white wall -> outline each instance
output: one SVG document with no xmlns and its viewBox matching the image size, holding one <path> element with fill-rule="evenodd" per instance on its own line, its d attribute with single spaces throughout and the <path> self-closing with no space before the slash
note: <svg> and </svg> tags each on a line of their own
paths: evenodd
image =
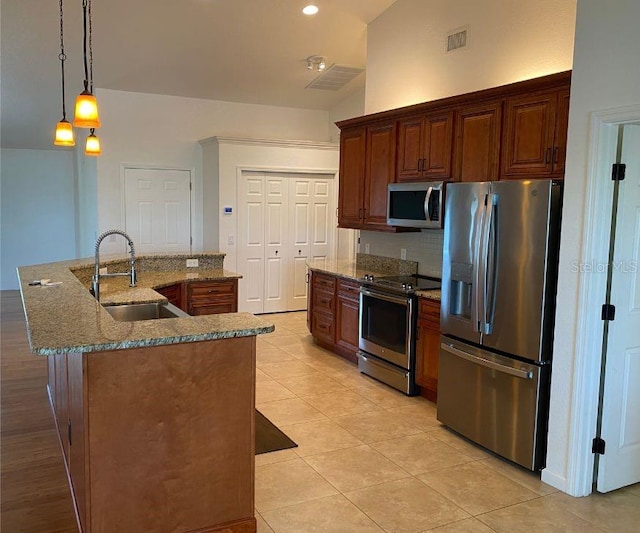
<svg viewBox="0 0 640 533">
<path fill-rule="evenodd" d="M 364 87 L 354 92 L 329 111 L 329 123 L 330 141 L 338 143 L 340 133 L 339 129 L 334 123 L 338 121 L 360 116 L 364 115 L 365 89 Z"/>
<path fill-rule="evenodd" d="M 399 0 L 368 26 L 366 88 L 365 110 L 366 114 L 510 83 L 571 69 L 576 0 Z M 468 25 L 470 46 L 446 54 L 446 32 Z"/>
<path fill-rule="evenodd" d="M 591 213 L 586 209 L 589 168 L 592 155 L 589 150 L 591 136 L 590 125 L 592 112 L 640 104 L 640 49 L 637 32 L 640 15 L 640 3 L 636 0 L 617 0 L 613 3 L 599 0 L 578 0 L 565 179 L 564 223 L 562 231 L 558 293 L 557 300 L 563 303 L 557 317 L 555 339 L 547 468 L 543 473 L 544 480 L 574 495 L 584 495 L 589 476 L 589 462 L 572 456 L 572 445 L 575 441 L 587 439 L 587 445 L 595 433 L 595 419 L 590 421 L 593 431 L 581 435 L 576 418 L 580 411 L 592 408 L 597 396 L 589 398 L 590 406 L 575 403 L 585 385 L 575 373 L 577 363 L 589 356 L 597 366 L 600 354 L 579 354 L 577 332 L 583 322 L 594 313 L 600 314 L 599 307 L 579 308 L 582 288 L 596 282 L 571 268 L 571 261 L 579 261 L 584 257 L 585 241 L 588 237 L 588 224 L 610 226 L 605 214 Z M 607 263 L 604 257 L 589 257 L 591 261 Z M 609 180 L 609 173 L 604 173 L 594 179 Z M 579 483 L 581 477 L 587 481 Z M 594 368 L 596 376 L 600 373 Z"/>
<path fill-rule="evenodd" d="M 329 137 L 329 119 L 328 112 L 157 95 L 98 89 L 97 94 L 103 127 L 99 130 L 103 153 L 97 162 L 98 230 L 103 231 L 112 227 L 120 228 L 124 226 L 124 216 L 122 206 L 122 165 L 133 164 L 146 166 L 183 169 L 193 171 L 195 205 L 193 206 L 194 250 L 202 249 L 203 212 L 215 202 L 215 198 L 204 198 L 202 184 L 202 152 L 198 140 L 217 135 L 239 137 L 327 141 Z M 102 243 L 106 252 L 122 252 L 125 248 L 124 242 Z"/>
<path fill-rule="evenodd" d="M 18 289 L 18 284 L 15 270 L 17 266 L 50 262 L 76 258 L 74 162 L 73 151 L 52 150 L 1 149 L 1 269 L 0 290 Z"/>
</svg>

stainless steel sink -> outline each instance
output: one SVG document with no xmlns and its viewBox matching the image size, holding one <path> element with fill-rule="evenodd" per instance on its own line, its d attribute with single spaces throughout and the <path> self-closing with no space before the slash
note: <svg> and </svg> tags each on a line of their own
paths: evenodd
<svg viewBox="0 0 640 533">
<path fill-rule="evenodd" d="M 137 321 L 167 318 L 188 317 L 189 315 L 177 307 L 169 303 L 142 303 L 140 304 L 114 305 L 104 306 L 105 310 L 117 321 Z"/>
</svg>

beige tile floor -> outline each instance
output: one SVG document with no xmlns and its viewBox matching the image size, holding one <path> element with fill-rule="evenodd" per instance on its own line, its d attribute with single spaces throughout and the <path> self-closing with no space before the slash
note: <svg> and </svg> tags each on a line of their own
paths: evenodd
<svg viewBox="0 0 640 533">
<path fill-rule="evenodd" d="M 306 326 L 306 313 L 301 312 L 269 315 L 276 325 L 276 332 L 257 337 L 257 408 L 299 444 L 297 448 L 256 456 L 256 514 L 259 533 L 369 532 L 419 533 L 429 531 L 444 533 L 529 532 L 640 532 L 640 484 L 605 495 L 595 494 L 587 498 L 573 498 L 540 481 L 539 477 L 507 462 L 450 432 L 435 419 L 435 405 L 421 398 L 410 398 L 358 373 L 355 365 L 314 345 Z"/>
</svg>

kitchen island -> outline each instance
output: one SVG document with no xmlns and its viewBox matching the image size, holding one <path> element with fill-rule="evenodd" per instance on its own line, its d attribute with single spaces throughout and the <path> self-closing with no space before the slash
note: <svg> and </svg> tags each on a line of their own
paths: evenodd
<svg viewBox="0 0 640 533">
<path fill-rule="evenodd" d="M 79 260 L 18 268 L 30 346 L 35 354 L 49 357 L 49 392 L 74 500 L 79 529 L 86 532 L 129 531 L 208 531 L 249 532 L 257 529 L 254 514 L 254 463 L 255 335 L 273 331 L 273 324 L 245 312 L 178 318 L 168 318 L 131 322 L 117 322 L 88 292 L 86 271 L 92 269 L 93 260 Z M 141 256 L 138 287 L 129 288 L 119 280 L 102 285 L 102 303 L 131 303 L 167 300 L 153 288 L 189 280 L 224 279 L 238 275 L 205 264 L 199 269 L 163 270 L 160 266 L 146 272 Z M 31 281 L 45 279 L 62 284 L 29 286 Z"/>
</svg>

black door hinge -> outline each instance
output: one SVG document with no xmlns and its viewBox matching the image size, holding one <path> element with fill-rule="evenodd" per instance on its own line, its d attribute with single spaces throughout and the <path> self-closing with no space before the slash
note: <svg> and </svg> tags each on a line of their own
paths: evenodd
<svg viewBox="0 0 640 533">
<path fill-rule="evenodd" d="M 615 181 L 621 181 L 625 179 L 625 175 L 626 165 L 622 163 L 614 163 L 612 166 L 612 180 Z"/>
<path fill-rule="evenodd" d="M 607 320 L 612 322 L 615 318 L 615 306 L 611 304 L 603 304 L 602 307 L 601 318 L 603 321 Z"/>
<path fill-rule="evenodd" d="M 604 455 L 605 453 L 605 441 L 601 438 L 597 437 L 593 439 L 592 444 L 592 453 L 597 454 Z"/>
</svg>

